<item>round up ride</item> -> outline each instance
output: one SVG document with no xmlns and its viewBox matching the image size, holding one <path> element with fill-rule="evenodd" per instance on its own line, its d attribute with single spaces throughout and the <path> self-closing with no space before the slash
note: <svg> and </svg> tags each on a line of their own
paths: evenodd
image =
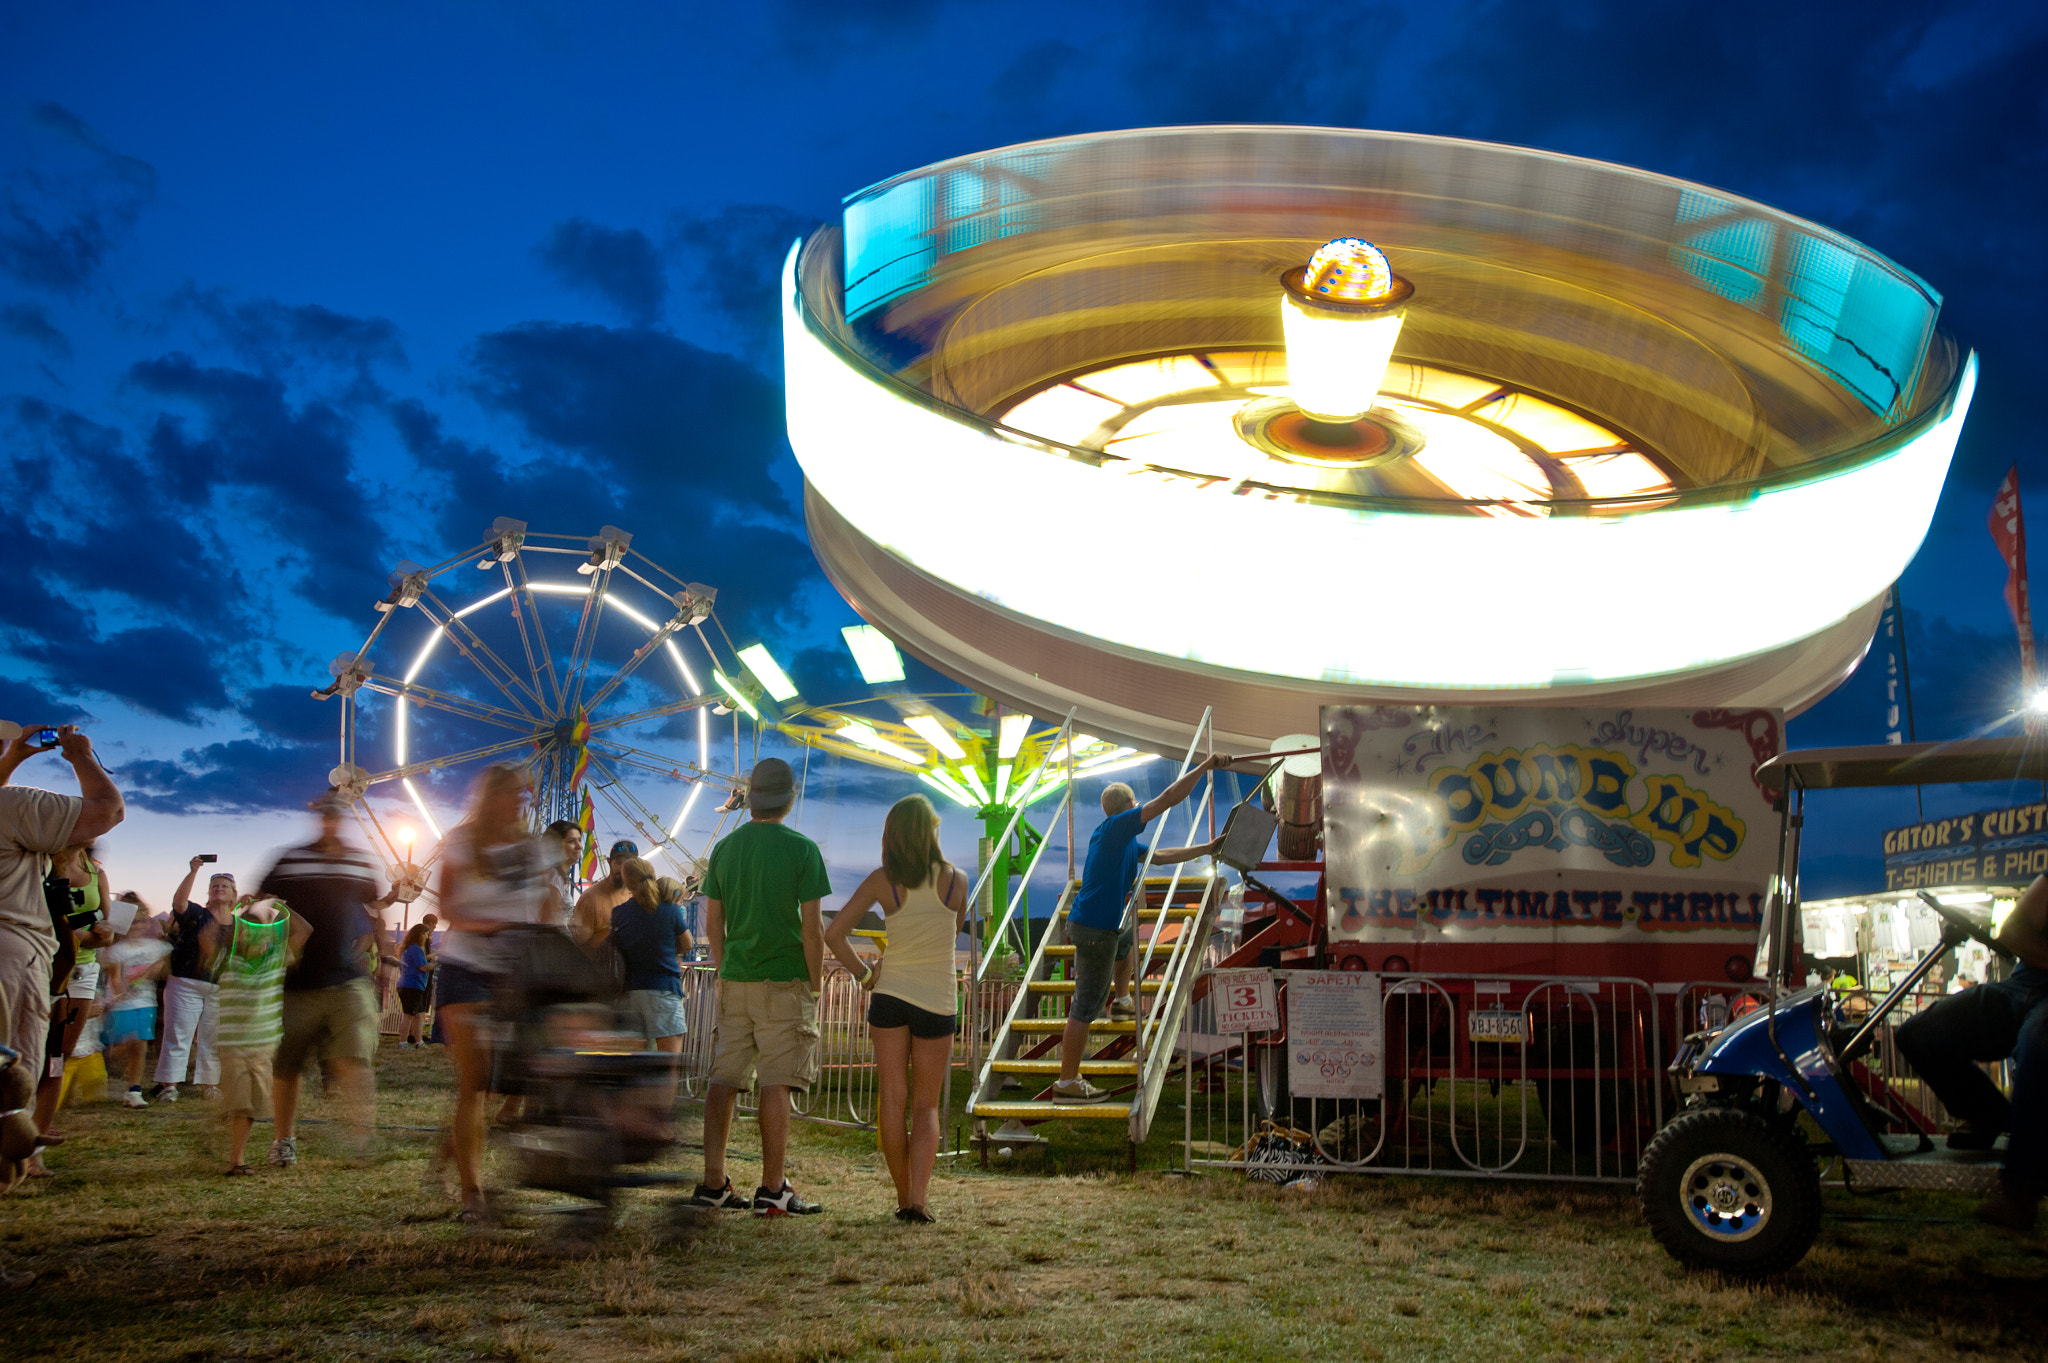
<svg viewBox="0 0 2048 1363">
<path fill-rule="evenodd" d="M 1149 750 L 1183 745 L 1210 704 L 1221 750 L 1315 730 L 1322 704 L 1716 705 L 1798 712 L 1838 684 L 1866 649 L 1886 592 L 1923 538 L 1974 386 L 1974 363 L 1937 329 L 1940 295 L 1905 269 L 1836 232 L 1717 190 L 1610 164 L 1460 140 L 1326 129 L 1209 127 L 1122 132 L 1017 146 L 910 171 L 860 192 L 789 256 L 783 292 L 789 433 L 804 473 L 810 538 L 825 570 L 861 614 L 923 660 L 1019 710 L 1052 715 L 1077 706 L 1093 731 Z"/>
</svg>

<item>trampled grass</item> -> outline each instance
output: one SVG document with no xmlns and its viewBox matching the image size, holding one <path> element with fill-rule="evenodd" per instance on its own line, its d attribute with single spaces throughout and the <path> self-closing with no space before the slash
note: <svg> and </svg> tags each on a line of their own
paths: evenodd
<svg viewBox="0 0 2048 1363">
<path fill-rule="evenodd" d="M 378 1160 L 352 1167 L 327 1127 L 308 1128 L 299 1167 L 238 1181 L 220 1177 L 220 1132 L 202 1104 L 133 1111 L 89 1103 L 61 1118 L 73 1141 L 50 1156 L 60 1176 L 0 1202 L 0 1260 L 40 1275 L 0 1313 L 6 1358 L 155 1363 L 184 1359 L 911 1359 L 1690 1358 L 2037 1357 L 2048 1332 L 2048 1244 L 1976 1227 L 1965 1200 L 1932 1196 L 1856 1198 L 1830 1190 L 1827 1229 L 1805 1264 L 1763 1289 L 1682 1273 L 1647 1236 L 1626 1190 L 1609 1186 L 1348 1177 L 1303 1194 L 1217 1172 L 1188 1179 L 1163 1172 L 1180 1123 L 1167 1120 L 1133 1176 L 1114 1132 L 1051 1132 L 1055 1146 L 981 1168 L 971 1159 L 943 1162 L 931 1199 L 939 1225 L 900 1226 L 871 1134 L 797 1125 L 791 1176 L 828 1208 L 822 1217 L 765 1222 L 728 1214 L 697 1225 L 670 1215 L 676 1189 L 631 1192 L 619 1227 L 593 1250 L 567 1244 L 550 1194 L 509 1192 L 509 1224 L 477 1232 L 451 1223 L 452 1203 L 424 1189 L 448 1084 L 441 1053 L 397 1054 L 386 1043 L 380 1119 L 391 1127 Z M 734 1183 L 751 1181 L 753 1128 L 738 1127 Z M 694 1174 L 697 1153 L 685 1149 L 661 1168 Z"/>
</svg>

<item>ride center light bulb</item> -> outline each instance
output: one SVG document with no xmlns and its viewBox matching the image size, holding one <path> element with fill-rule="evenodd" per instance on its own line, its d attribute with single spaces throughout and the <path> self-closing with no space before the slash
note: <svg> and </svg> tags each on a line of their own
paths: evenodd
<svg viewBox="0 0 2048 1363">
<path fill-rule="evenodd" d="M 1283 274 L 1282 320 L 1292 399 L 1306 415 L 1321 422 L 1346 423 L 1358 420 L 1372 408 L 1395 346 L 1414 286 L 1393 272 L 1383 252 L 1360 238 L 1340 238 L 1318 249 L 1308 264 Z"/>
</svg>

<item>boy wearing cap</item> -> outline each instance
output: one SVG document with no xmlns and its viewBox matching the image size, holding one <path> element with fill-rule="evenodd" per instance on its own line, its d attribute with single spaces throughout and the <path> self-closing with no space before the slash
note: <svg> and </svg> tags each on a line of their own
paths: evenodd
<svg viewBox="0 0 2048 1363">
<path fill-rule="evenodd" d="M 817 1001 L 823 962 L 821 899 L 830 892 L 823 856 L 813 841 L 782 824 L 794 799 L 794 776 L 787 762 L 771 758 L 759 762 L 750 774 L 747 803 L 752 818 L 713 848 L 702 886 L 707 943 L 720 977 L 713 1066 L 704 1125 L 705 1172 L 692 1200 L 698 1207 L 735 1209 L 748 1205 L 734 1190 L 723 1166 L 735 1101 L 758 1075 L 763 1175 L 750 1206 L 757 1217 L 818 1213 L 820 1204 L 799 1198 L 784 1176 L 792 1096 L 806 1092 L 817 1076 Z"/>
<path fill-rule="evenodd" d="M 636 844 L 625 839 L 613 843 L 608 853 L 609 875 L 595 882 L 578 898 L 568 926 L 571 936 L 588 951 L 602 942 L 609 932 L 612 911 L 632 896 L 624 875 L 625 864 L 641 855 Z"/>
<path fill-rule="evenodd" d="M 204 928 L 231 913 L 237 897 L 236 879 L 224 871 L 209 878 L 206 904 L 202 905 L 188 898 L 204 858 L 195 855 L 173 895 L 168 934 L 172 947 L 162 999 L 162 1033 L 150 1101 L 175 1102 L 179 1098 L 178 1086 L 188 1078 L 208 1091 L 202 1096 L 217 1097 L 220 1069 L 217 1053 L 218 990 L 200 941 Z"/>
</svg>

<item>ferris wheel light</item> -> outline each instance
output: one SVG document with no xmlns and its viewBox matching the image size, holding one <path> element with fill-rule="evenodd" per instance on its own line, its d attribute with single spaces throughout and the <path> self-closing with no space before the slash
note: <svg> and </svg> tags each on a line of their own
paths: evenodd
<svg viewBox="0 0 2048 1363">
<path fill-rule="evenodd" d="M 856 625 L 842 628 L 842 635 L 864 681 L 871 685 L 902 681 L 906 678 L 901 656 L 892 641 L 878 629 L 868 625 Z"/>
<path fill-rule="evenodd" d="M 734 704 L 751 718 L 758 721 L 759 713 L 756 707 L 742 695 L 736 685 L 715 667 L 712 674 L 717 685 Z"/>
<path fill-rule="evenodd" d="M 907 717 L 905 721 L 906 725 L 923 737 L 944 757 L 951 760 L 963 760 L 966 755 L 965 750 L 946 729 L 938 718 L 928 714 Z"/>
<path fill-rule="evenodd" d="M 842 738 L 910 765 L 921 767 L 925 765 L 927 759 L 915 752 L 883 737 L 869 726 L 856 721 L 850 721 L 835 732 Z"/>
<path fill-rule="evenodd" d="M 401 779 L 401 783 L 414 803 L 422 818 L 437 840 L 442 837 L 441 830 L 429 812 L 423 800 L 409 776 Z"/>
<path fill-rule="evenodd" d="M 779 703 L 797 697 L 798 689 L 762 643 L 738 650 L 738 656 L 772 698 Z"/>
<path fill-rule="evenodd" d="M 1032 716 L 1021 714 L 1004 715 L 999 724 L 998 758 L 1002 760 L 1013 759 L 1021 749 L 1032 722 Z"/>
</svg>

